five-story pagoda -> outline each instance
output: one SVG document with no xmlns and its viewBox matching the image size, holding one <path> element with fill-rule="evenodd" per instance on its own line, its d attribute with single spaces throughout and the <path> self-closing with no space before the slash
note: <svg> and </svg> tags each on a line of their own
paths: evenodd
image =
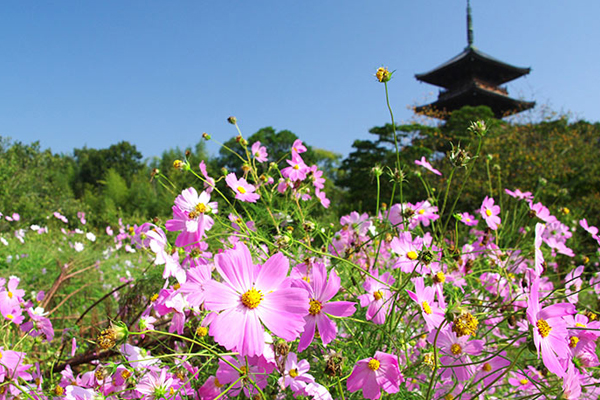
<svg viewBox="0 0 600 400">
<path fill-rule="evenodd" d="M 536 103 L 509 98 L 507 88 L 499 86 L 529 73 L 531 69 L 513 66 L 496 59 L 478 50 L 473 44 L 473 32 L 470 2 L 467 0 L 467 36 L 468 44 L 462 53 L 429 72 L 415 75 L 417 80 L 445 88 L 439 94 L 437 101 L 429 104 L 416 107 L 414 112 L 446 120 L 451 112 L 467 105 L 473 106 L 484 105 L 490 107 L 494 113 L 496 118 L 502 118 L 532 108 Z"/>
</svg>

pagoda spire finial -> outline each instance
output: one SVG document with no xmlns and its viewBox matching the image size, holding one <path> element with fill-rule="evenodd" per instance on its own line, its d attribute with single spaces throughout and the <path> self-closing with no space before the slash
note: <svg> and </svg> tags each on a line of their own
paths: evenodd
<svg viewBox="0 0 600 400">
<path fill-rule="evenodd" d="M 473 28 L 471 12 L 470 0 L 467 0 L 467 34 L 468 46 L 469 48 L 473 47 Z"/>
</svg>

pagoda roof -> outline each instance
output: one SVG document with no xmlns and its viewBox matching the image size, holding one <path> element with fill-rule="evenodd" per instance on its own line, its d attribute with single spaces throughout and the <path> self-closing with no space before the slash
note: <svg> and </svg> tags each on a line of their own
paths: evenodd
<svg viewBox="0 0 600 400">
<path fill-rule="evenodd" d="M 499 85 L 510 81 L 527 74 L 532 70 L 530 68 L 518 67 L 505 63 L 481 51 L 470 45 L 465 48 L 465 50 L 450 60 L 431 71 L 424 73 L 415 75 L 416 79 L 441 87 L 448 88 L 456 85 L 456 83 L 475 77 L 494 85 Z"/>
<path fill-rule="evenodd" d="M 426 105 L 416 107 L 415 112 L 422 114 L 430 114 L 440 118 L 447 119 L 448 113 L 467 105 L 477 106 L 480 105 L 485 105 L 490 107 L 494 113 L 496 118 L 502 118 L 531 108 L 535 106 L 535 102 L 523 101 L 509 97 L 504 89 L 496 87 L 489 86 L 476 81 L 472 81 L 460 88 L 441 92 L 437 101 Z M 440 111 L 441 114 L 435 113 Z"/>
</svg>

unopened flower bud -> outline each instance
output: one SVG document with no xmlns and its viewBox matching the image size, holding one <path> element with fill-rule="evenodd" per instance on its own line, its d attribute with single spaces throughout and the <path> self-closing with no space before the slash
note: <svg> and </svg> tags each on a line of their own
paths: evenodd
<svg viewBox="0 0 600 400">
<path fill-rule="evenodd" d="M 210 140 L 211 138 L 211 137 L 208 133 L 204 132 L 202 135 L 202 138 L 205 140 Z"/>
<path fill-rule="evenodd" d="M 388 82 L 391 79 L 393 72 L 389 72 L 389 70 L 385 67 L 379 67 L 375 75 L 378 81 L 382 83 Z"/>
<path fill-rule="evenodd" d="M 471 124 L 468 129 L 470 131 L 476 135 L 479 136 L 485 136 L 485 135 L 487 131 L 487 127 L 484 121 L 480 120 L 479 121 L 471 122 Z"/>
<path fill-rule="evenodd" d="M 237 124 L 237 118 L 235 116 L 231 116 L 227 118 L 227 120 L 230 124 L 234 125 Z"/>
</svg>

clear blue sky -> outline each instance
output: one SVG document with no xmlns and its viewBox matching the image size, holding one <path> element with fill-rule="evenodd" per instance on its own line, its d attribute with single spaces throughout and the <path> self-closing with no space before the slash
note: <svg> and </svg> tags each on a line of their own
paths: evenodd
<svg viewBox="0 0 600 400">
<path fill-rule="evenodd" d="M 390 85 L 392 105 L 399 123 L 413 117 L 407 107 L 436 99 L 437 87 L 415 81 L 414 74 L 429 71 L 462 51 L 466 44 L 465 0 L 401 1 L 397 0 L 209 1 L 69 1 L 39 1 L 2 1 L 0 13 L 0 135 L 29 143 L 38 139 L 42 146 L 64 154 L 83 146 L 102 148 L 126 139 L 137 146 L 147 158 L 161 153 L 164 149 L 195 144 L 204 130 L 222 142 L 236 134 L 225 118 L 235 114 L 246 137 L 265 125 L 293 131 L 309 144 L 347 155 L 354 140 L 368 137 L 367 129 L 390 121 L 385 106 L 383 86 L 375 81 L 374 71 L 382 65 L 396 71 Z M 600 23 L 600 0 L 472 0 L 476 47 L 510 64 L 532 68 L 531 74 L 508 85 L 510 94 L 594 122 L 600 121 Z"/>
</svg>

